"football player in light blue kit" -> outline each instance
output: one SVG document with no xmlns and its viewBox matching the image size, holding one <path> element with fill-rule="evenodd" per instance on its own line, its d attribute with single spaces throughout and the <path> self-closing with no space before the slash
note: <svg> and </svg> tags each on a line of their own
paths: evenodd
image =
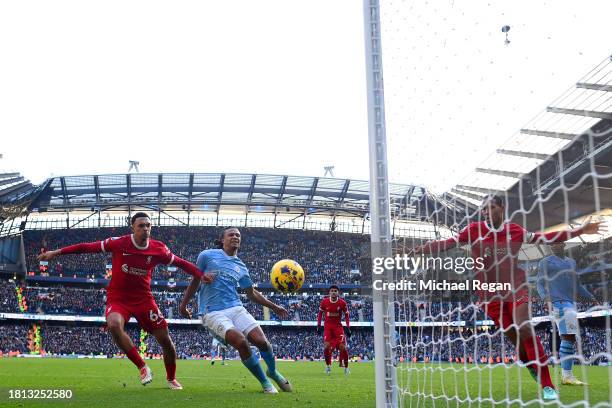
<svg viewBox="0 0 612 408">
<path fill-rule="evenodd" d="M 561 338 L 560 351 L 561 365 L 563 370 L 562 379 L 562 385 L 589 385 L 574 377 L 572 369 L 575 352 L 576 335 L 580 334 L 575 301 L 578 296 L 590 300 L 595 300 L 594 296 L 580 284 L 576 271 L 576 261 L 564 255 L 564 242 L 550 246 L 554 254 L 542 259 L 539 263 L 539 269 L 537 279 L 537 290 L 542 299 L 552 303 L 552 312 Z"/>
<path fill-rule="evenodd" d="M 187 304 L 198 288 L 198 312 L 204 326 L 217 338 L 237 350 L 243 363 L 260 382 L 265 393 L 279 393 L 267 377 L 272 378 L 283 391 L 292 392 L 292 386 L 276 369 L 273 348 L 255 319 L 243 306 L 236 288 L 243 289 L 250 301 L 268 307 L 283 319 L 288 317 L 287 310 L 269 300 L 254 288 L 247 267 L 237 256 L 241 241 L 240 231 L 233 226 L 223 230 L 220 239 L 216 241 L 217 249 L 202 250 L 197 260 L 197 265 L 200 270 L 214 274 L 215 278 L 212 282 L 201 286 L 199 281 L 193 279 L 185 292 L 180 308 L 181 315 L 189 315 Z M 267 373 L 263 371 L 257 355 L 252 352 L 249 342 L 257 347 L 268 368 Z"/>
</svg>

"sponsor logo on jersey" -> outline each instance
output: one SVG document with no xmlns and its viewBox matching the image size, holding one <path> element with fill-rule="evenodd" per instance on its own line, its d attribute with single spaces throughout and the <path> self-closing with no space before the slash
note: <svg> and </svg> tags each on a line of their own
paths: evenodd
<svg viewBox="0 0 612 408">
<path fill-rule="evenodd" d="M 134 275 L 145 276 L 148 274 L 148 270 L 146 269 L 138 268 L 134 267 L 130 267 L 128 271 L 128 273 L 129 273 Z"/>
<path fill-rule="evenodd" d="M 488 258 L 486 257 L 490 257 L 494 255 L 503 257 L 507 255 L 512 253 L 509 249 L 504 246 L 502 246 L 492 249 L 492 248 L 488 246 L 484 248 L 484 253 L 483 257 Z"/>
<path fill-rule="evenodd" d="M 121 269 L 124 273 L 133 274 L 131 275 L 145 276 L 149 273 L 147 269 L 138 268 L 134 267 L 130 267 L 126 264 L 121 265 Z"/>
<path fill-rule="evenodd" d="M 152 256 L 148 256 L 146 262 L 148 264 L 150 264 L 152 259 Z"/>
</svg>

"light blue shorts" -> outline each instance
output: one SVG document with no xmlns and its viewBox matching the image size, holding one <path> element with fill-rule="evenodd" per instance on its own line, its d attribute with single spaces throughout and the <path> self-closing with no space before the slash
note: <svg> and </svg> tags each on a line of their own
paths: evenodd
<svg viewBox="0 0 612 408">
<path fill-rule="evenodd" d="M 558 327 L 559 335 L 575 335 L 579 334 L 579 326 L 577 316 L 577 311 L 575 303 L 567 301 L 561 301 L 559 302 L 553 302 L 553 316 L 555 323 Z"/>
</svg>

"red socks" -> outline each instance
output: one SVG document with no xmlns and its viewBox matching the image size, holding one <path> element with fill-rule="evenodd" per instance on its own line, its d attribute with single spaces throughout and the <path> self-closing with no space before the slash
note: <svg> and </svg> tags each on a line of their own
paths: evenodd
<svg viewBox="0 0 612 408">
<path fill-rule="evenodd" d="M 339 362 L 342 367 L 348 367 L 348 362 L 349 358 L 348 351 L 345 349 L 339 352 Z M 324 350 L 325 363 L 329 366 L 332 362 L 332 358 L 333 350 L 330 348 Z"/>
<path fill-rule="evenodd" d="M 552 382 L 547 364 L 548 357 L 545 352 L 538 336 L 527 338 L 528 339 L 523 339 L 522 342 L 528 362 L 534 362 L 538 361 L 544 365 L 540 366 L 536 363 L 532 363 L 529 367 L 533 367 L 539 375 L 542 387 L 548 387 L 555 388 Z"/>
<path fill-rule="evenodd" d="M 329 348 L 324 350 L 324 354 L 326 365 L 331 365 L 332 359 L 332 352 L 331 348 Z"/>
<path fill-rule="evenodd" d="M 146 364 L 138 352 L 136 346 L 135 346 L 126 353 L 126 354 L 129 359 L 135 364 L 138 369 L 140 369 L 146 365 Z M 171 381 L 175 380 L 176 368 L 176 363 L 165 363 L 164 361 L 167 375 L 167 381 Z M 331 360 L 331 355 L 330 358 Z"/>
<path fill-rule="evenodd" d="M 342 366 L 346 368 L 348 367 L 348 358 L 349 360 L 348 350 L 345 349 L 340 351 L 340 361 Z"/>
<path fill-rule="evenodd" d="M 175 380 L 176 367 L 176 363 L 165 363 L 165 366 L 167 374 L 167 379 L 168 381 L 172 381 Z"/>
<path fill-rule="evenodd" d="M 146 365 L 146 364 L 138 352 L 136 346 L 135 346 L 129 350 L 126 354 L 129 359 L 134 363 L 138 369 L 140 369 Z"/>
</svg>

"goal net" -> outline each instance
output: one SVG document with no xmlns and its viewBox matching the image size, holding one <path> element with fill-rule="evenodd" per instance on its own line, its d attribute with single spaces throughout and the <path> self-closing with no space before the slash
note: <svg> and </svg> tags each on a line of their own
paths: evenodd
<svg viewBox="0 0 612 408">
<path fill-rule="evenodd" d="M 374 302 L 381 302 L 396 324 L 391 338 L 375 334 L 376 341 L 385 343 L 396 368 L 395 389 L 399 406 L 538 406 L 549 403 L 565 406 L 612 406 L 612 343 L 610 326 L 612 274 L 612 56 L 601 38 L 610 38 L 611 31 L 605 17 L 611 10 L 608 4 L 592 1 L 551 5 L 548 1 L 508 2 L 439 1 L 385 1 L 380 3 L 380 40 L 384 81 L 384 115 L 389 181 L 425 186 L 426 195 L 406 196 L 389 222 L 427 232 L 418 236 L 392 236 L 392 263 L 378 265 L 386 272 L 372 277 L 396 286 L 374 286 Z M 377 376 L 391 377 L 377 367 Z M 373 257 L 383 252 L 373 248 Z M 375 10 L 379 2 L 368 2 Z"/>
</svg>

